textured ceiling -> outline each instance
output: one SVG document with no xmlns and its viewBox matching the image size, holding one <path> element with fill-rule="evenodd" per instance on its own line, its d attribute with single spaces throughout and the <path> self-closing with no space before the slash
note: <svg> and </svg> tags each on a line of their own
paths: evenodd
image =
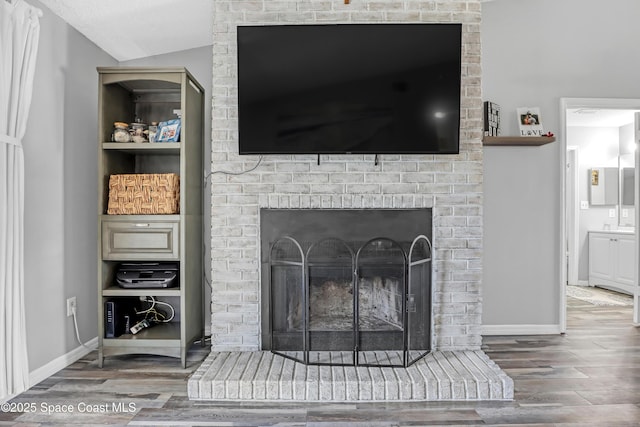
<svg viewBox="0 0 640 427">
<path fill-rule="evenodd" d="M 214 0 L 40 0 L 44 5 L 117 60 L 123 61 L 183 50 L 205 46 L 212 44 L 213 6 Z"/>
<path fill-rule="evenodd" d="M 213 7 L 215 0 L 39 0 L 48 8 L 94 43 L 119 61 L 124 61 L 188 49 L 212 45 Z M 485 2 L 491 0 L 479 0 Z"/>
<path fill-rule="evenodd" d="M 177 51 L 211 45 L 213 29 L 213 5 L 216 0 L 40 0 L 44 5 L 117 60 L 124 61 Z M 491 0 L 479 0 L 485 2 Z"/>
</svg>

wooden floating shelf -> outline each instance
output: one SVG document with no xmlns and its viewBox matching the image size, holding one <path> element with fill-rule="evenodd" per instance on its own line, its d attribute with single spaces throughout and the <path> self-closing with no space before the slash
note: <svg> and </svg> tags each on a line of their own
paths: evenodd
<svg viewBox="0 0 640 427">
<path fill-rule="evenodd" d="M 554 142 L 556 139 L 555 137 L 535 136 L 530 137 L 512 136 L 485 136 L 483 139 L 483 146 L 539 146 Z"/>
</svg>

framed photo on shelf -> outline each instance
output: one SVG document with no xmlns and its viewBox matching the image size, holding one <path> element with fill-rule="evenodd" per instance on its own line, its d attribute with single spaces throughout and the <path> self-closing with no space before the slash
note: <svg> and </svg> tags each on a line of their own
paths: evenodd
<svg viewBox="0 0 640 427">
<path fill-rule="evenodd" d="M 180 139 L 181 119 L 172 119 L 174 120 L 163 121 L 158 124 L 158 131 L 156 135 L 156 142 L 178 142 Z"/>
<path fill-rule="evenodd" d="M 539 107 L 519 107 L 517 110 L 517 114 L 520 133 L 520 136 L 544 136 L 544 130 Z"/>
</svg>

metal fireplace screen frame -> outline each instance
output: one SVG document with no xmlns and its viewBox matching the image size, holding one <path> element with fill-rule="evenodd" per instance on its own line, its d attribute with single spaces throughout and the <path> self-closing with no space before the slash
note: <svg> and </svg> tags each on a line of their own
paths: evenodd
<svg viewBox="0 0 640 427">
<path fill-rule="evenodd" d="M 386 237 L 375 238 L 365 242 L 347 242 L 338 238 L 326 238 L 314 243 L 300 242 L 290 236 L 282 236 L 271 245 L 269 261 L 270 281 L 270 332 L 272 352 L 305 364 L 322 365 L 408 367 L 431 351 L 431 243 L 425 235 L 419 235 L 411 242 L 404 245 Z"/>
</svg>

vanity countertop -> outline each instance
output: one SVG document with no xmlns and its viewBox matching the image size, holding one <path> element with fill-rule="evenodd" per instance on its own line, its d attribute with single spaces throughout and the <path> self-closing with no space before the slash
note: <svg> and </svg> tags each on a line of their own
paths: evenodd
<svg viewBox="0 0 640 427">
<path fill-rule="evenodd" d="M 589 230 L 589 233 L 593 233 L 612 234 L 622 234 L 631 235 L 635 233 L 635 231 L 633 230 Z"/>
</svg>

